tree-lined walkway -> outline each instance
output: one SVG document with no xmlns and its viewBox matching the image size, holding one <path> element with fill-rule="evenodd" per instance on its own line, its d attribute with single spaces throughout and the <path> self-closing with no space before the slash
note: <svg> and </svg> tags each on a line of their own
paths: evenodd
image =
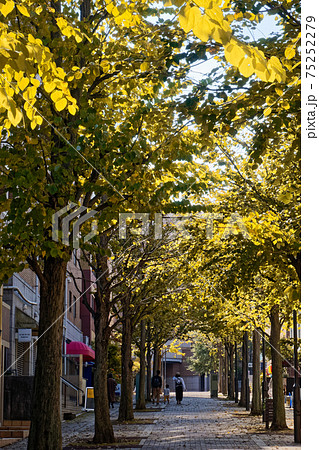
<svg viewBox="0 0 319 450">
<path fill-rule="evenodd" d="M 185 392 L 185 397 L 181 405 L 177 405 L 174 398 L 161 414 L 157 423 L 144 444 L 143 449 L 155 448 L 162 449 L 192 449 L 196 450 L 221 449 L 270 449 L 301 448 L 294 445 L 293 430 L 288 430 L 280 433 L 266 432 L 260 417 L 253 417 L 242 408 L 235 406 L 233 402 L 220 399 L 209 399 L 209 393 Z M 289 417 L 292 411 L 288 411 L 288 424 L 292 428 L 292 422 Z"/>
<path fill-rule="evenodd" d="M 136 440 L 140 439 L 140 444 L 144 450 L 155 448 L 163 450 L 168 449 L 172 450 L 183 449 L 205 450 L 216 449 L 262 449 L 266 450 L 277 449 L 286 450 L 301 449 L 294 444 L 292 410 L 286 409 L 288 425 L 290 429 L 284 432 L 276 432 L 266 431 L 260 417 L 253 417 L 244 409 L 239 407 L 232 402 L 222 399 L 209 399 L 209 392 L 185 392 L 182 404 L 177 405 L 173 396 L 169 405 L 162 411 L 155 410 L 151 412 L 135 412 L 135 419 L 154 419 L 154 424 L 128 424 L 114 425 L 114 430 L 117 438 L 121 438 L 134 436 Z M 94 413 L 87 413 L 79 416 L 76 420 L 62 423 L 63 447 L 93 439 L 94 429 Z M 7 447 L 11 450 L 27 450 L 27 439 Z M 118 405 L 111 413 L 111 418 L 115 420 L 118 413 Z M 93 447 L 89 448 L 102 448 L 98 445 Z"/>
</svg>

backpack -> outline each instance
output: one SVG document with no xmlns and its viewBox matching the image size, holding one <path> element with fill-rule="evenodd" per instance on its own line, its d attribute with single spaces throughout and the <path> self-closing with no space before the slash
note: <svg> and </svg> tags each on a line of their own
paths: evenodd
<svg viewBox="0 0 319 450">
<path fill-rule="evenodd" d="M 176 387 L 181 386 L 182 386 L 182 382 L 181 378 L 177 378 L 175 381 L 175 385 Z"/>
<path fill-rule="evenodd" d="M 154 376 L 152 385 L 153 385 L 154 388 L 157 388 L 161 386 L 161 377 L 157 375 L 155 376 Z"/>
</svg>

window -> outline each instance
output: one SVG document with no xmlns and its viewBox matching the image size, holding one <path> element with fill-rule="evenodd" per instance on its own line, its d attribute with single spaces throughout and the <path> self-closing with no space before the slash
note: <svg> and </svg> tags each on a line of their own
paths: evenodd
<svg viewBox="0 0 319 450">
<path fill-rule="evenodd" d="M 69 311 L 71 314 L 72 310 L 72 293 L 73 292 L 69 291 Z"/>
<path fill-rule="evenodd" d="M 74 318 L 76 318 L 76 298 L 73 294 L 73 310 Z"/>
<path fill-rule="evenodd" d="M 21 376 L 25 375 L 28 376 L 30 375 L 29 371 L 30 357 L 30 344 L 29 342 L 25 342 L 19 343 L 16 339 L 16 360 L 15 364 L 16 368 L 16 375 L 20 375 Z"/>
</svg>

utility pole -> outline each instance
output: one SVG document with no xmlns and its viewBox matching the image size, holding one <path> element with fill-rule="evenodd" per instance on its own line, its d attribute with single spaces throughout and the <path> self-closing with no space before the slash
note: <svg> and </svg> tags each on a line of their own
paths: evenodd
<svg viewBox="0 0 319 450">
<path fill-rule="evenodd" d="M 294 443 L 301 443 L 301 405 L 300 388 L 298 378 L 298 352 L 297 329 L 297 313 L 295 309 L 293 312 L 293 323 L 294 345 L 294 400 L 293 404 L 294 408 Z"/>
</svg>

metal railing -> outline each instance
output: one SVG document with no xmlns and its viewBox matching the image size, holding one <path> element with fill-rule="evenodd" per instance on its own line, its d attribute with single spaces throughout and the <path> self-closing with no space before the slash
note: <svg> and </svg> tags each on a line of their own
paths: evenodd
<svg viewBox="0 0 319 450">
<path fill-rule="evenodd" d="M 74 384 L 63 377 L 61 376 L 60 378 L 63 386 L 62 389 L 63 400 L 62 404 L 65 408 L 67 405 L 67 386 L 75 391 L 76 391 L 76 397 L 75 406 L 80 406 L 79 397 L 79 392 L 82 392 L 83 396 L 85 396 L 85 392 L 80 388 Z"/>
</svg>

